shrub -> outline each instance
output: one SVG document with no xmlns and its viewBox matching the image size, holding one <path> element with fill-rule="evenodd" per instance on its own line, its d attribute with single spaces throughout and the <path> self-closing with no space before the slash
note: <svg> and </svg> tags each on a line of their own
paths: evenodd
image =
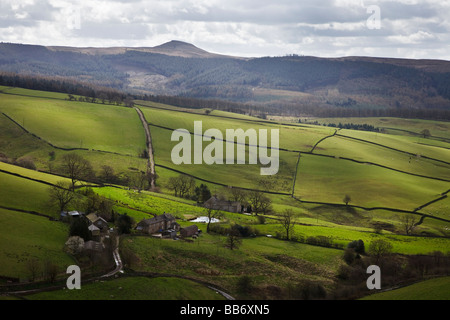
<svg viewBox="0 0 450 320">
<path fill-rule="evenodd" d="M 34 162 L 31 158 L 27 157 L 19 159 L 16 162 L 17 165 L 27 169 L 36 170 L 36 166 Z"/>
<path fill-rule="evenodd" d="M 365 254 L 365 246 L 363 241 L 361 240 L 354 241 L 350 242 L 347 247 L 348 248 L 352 249 L 357 253 L 361 254 Z"/>
</svg>

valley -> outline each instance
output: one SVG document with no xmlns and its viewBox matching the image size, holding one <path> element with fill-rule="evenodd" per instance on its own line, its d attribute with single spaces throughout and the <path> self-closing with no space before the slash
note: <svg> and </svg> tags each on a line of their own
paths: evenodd
<svg viewBox="0 0 450 320">
<path fill-rule="evenodd" d="M 135 99 L 133 109 L 124 103 L 90 102 L 70 98 L 68 94 L 2 86 L 0 92 L 0 209 L 1 228 L 0 257 L 1 294 L 40 285 L 44 292 L 34 295 L 11 295 L 31 299 L 82 299 L 96 292 L 98 299 L 123 298 L 128 294 L 134 299 L 159 298 L 147 286 L 154 286 L 163 292 L 162 299 L 216 299 L 216 293 L 206 287 L 213 286 L 239 299 L 353 299 L 366 296 L 364 267 L 374 259 L 373 245 L 381 241 L 389 243 L 392 249 L 380 261 L 386 270 L 383 285 L 390 287 L 401 281 L 422 279 L 448 273 L 450 212 L 448 198 L 450 187 L 450 156 L 449 131 L 446 121 L 390 118 L 319 118 L 298 122 L 271 120 L 209 108 L 191 108 Z M 173 164 L 171 153 L 177 142 L 171 140 L 172 131 L 186 128 L 193 145 L 195 137 L 194 121 L 202 121 L 203 130 L 216 129 L 222 133 L 223 139 L 214 142 L 237 149 L 238 143 L 226 139 L 226 129 L 279 130 L 279 169 L 276 175 L 260 176 L 261 164 Z M 65 269 L 72 264 L 81 264 L 85 280 L 93 279 L 115 268 L 109 256 L 70 255 L 64 248 L 72 225 L 61 220 L 59 208 L 51 203 L 50 190 L 63 182 L 75 197 L 64 210 L 99 214 L 107 220 L 109 228 L 118 230 L 121 217 L 131 217 L 131 227 L 125 232 L 111 233 L 111 239 L 117 237 L 124 266 L 123 273 L 102 283 L 95 282 L 72 296 L 70 292 L 46 291 L 45 286 L 66 281 Z M 201 231 L 198 238 L 179 240 L 157 238 L 139 233 L 135 228 L 140 221 L 165 214 L 171 214 L 182 229 L 196 224 Z M 214 195 L 252 207 L 251 213 L 214 210 L 221 220 L 208 231 L 206 224 L 190 222 L 195 218 L 209 214 L 195 190 L 202 185 Z M 73 185 L 67 168 L 67 155 L 77 155 L 89 163 Z M 333 127 L 327 124 L 358 123 L 385 129 L 373 132 Z M 364 243 L 365 251 L 361 254 L 347 249 L 349 244 L 359 240 Z M 182 197 L 176 184 L 181 176 L 191 185 Z M 152 138 L 150 156 L 140 111 L 143 115 Z M 133 289 L 139 275 L 155 284 L 142 285 L 142 291 Z M 238 232 L 236 247 L 230 249 L 230 232 Z M 123 288 L 123 292 L 108 295 L 107 286 Z M 49 280 L 48 265 L 57 270 L 55 279 Z M 351 264 L 342 258 L 346 253 L 353 257 Z M 180 292 L 180 288 L 191 287 L 200 289 Z M 245 141 L 245 153 L 249 157 L 249 143 Z M 428 137 L 420 133 L 425 129 L 431 131 Z M 211 142 L 201 141 L 203 149 Z M 154 173 L 148 170 L 149 162 L 154 168 Z"/>
</svg>

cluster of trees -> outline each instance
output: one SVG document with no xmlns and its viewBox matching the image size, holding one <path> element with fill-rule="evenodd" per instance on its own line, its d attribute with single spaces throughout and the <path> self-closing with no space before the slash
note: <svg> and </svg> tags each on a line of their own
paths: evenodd
<svg viewBox="0 0 450 320">
<path fill-rule="evenodd" d="M 47 281 L 51 283 L 54 283 L 60 271 L 59 267 L 52 261 L 47 259 L 42 261 L 36 258 L 31 258 L 26 261 L 25 267 L 28 273 L 29 279 L 32 283 L 37 280 L 42 280 Z"/>
<path fill-rule="evenodd" d="M 0 161 L 3 162 L 15 165 L 32 170 L 36 170 L 36 166 L 32 158 L 28 156 L 23 157 L 19 158 L 11 158 L 2 153 L 0 153 Z"/>
<path fill-rule="evenodd" d="M 339 282 L 337 288 L 333 294 L 335 299 L 355 299 L 370 293 L 366 287 L 367 273 L 368 266 L 372 265 L 376 265 L 380 267 L 382 271 L 382 288 L 388 288 L 406 282 L 421 280 L 425 277 L 437 275 L 446 275 L 450 266 L 450 255 L 446 255 L 438 251 L 433 252 L 427 255 L 401 255 L 393 253 L 393 247 L 391 243 L 381 238 L 372 240 L 367 248 L 362 240 L 353 241 L 349 243 L 342 257 L 345 262 L 339 269 L 338 274 Z"/>
<path fill-rule="evenodd" d="M 68 94 L 68 100 L 76 100 L 86 102 L 117 104 L 119 105 L 131 99 L 129 95 L 116 89 L 97 85 L 90 83 L 84 83 L 74 79 L 62 79 L 50 76 L 32 75 L 28 75 L 4 72 L 0 72 L 0 85 L 36 90 L 64 93 Z M 77 99 L 74 95 L 80 96 Z"/>
<path fill-rule="evenodd" d="M 379 128 L 372 125 L 366 124 L 360 124 L 346 123 L 344 124 L 340 123 L 336 125 L 335 123 L 331 123 L 327 124 L 324 123 L 323 126 L 325 126 L 343 129 L 347 129 L 364 131 L 375 132 L 380 132 L 380 130 Z"/>
<path fill-rule="evenodd" d="M 268 114 L 299 116 L 304 115 L 319 117 L 391 117 L 450 120 L 450 110 L 443 108 L 418 107 L 414 108 L 406 107 L 383 108 L 359 107 L 340 107 L 320 102 L 320 100 L 304 101 L 300 100 L 292 101 L 278 101 L 274 103 L 243 102 L 232 97 L 216 97 L 211 92 L 218 90 L 209 88 L 207 97 L 201 98 L 193 93 L 182 96 L 151 95 L 147 94 L 141 95 L 126 93 L 117 89 L 110 88 L 89 83 L 84 83 L 74 79 L 62 79 L 49 76 L 21 75 L 14 73 L 0 72 L 0 85 L 26 88 L 30 89 L 68 93 L 68 100 L 81 100 L 90 102 L 132 106 L 135 99 L 150 101 L 168 104 L 186 108 L 208 108 L 243 114 L 248 114 L 264 118 Z M 232 92 L 239 92 L 233 87 Z M 80 96 L 75 99 L 75 95 Z"/>
<path fill-rule="evenodd" d="M 229 187 L 231 188 L 227 188 L 226 194 L 218 195 L 219 199 L 224 200 L 236 201 L 241 203 L 244 206 L 251 210 L 255 215 L 262 214 L 269 214 L 272 210 L 271 200 L 263 191 L 257 190 L 244 190 L 244 189 Z M 198 202 L 199 203 L 203 203 L 211 197 L 211 192 L 206 184 L 202 184 L 197 186 L 194 178 L 185 174 L 179 174 L 178 176 L 169 178 L 167 184 L 167 188 L 173 192 L 175 197 L 187 198 Z"/>
</svg>

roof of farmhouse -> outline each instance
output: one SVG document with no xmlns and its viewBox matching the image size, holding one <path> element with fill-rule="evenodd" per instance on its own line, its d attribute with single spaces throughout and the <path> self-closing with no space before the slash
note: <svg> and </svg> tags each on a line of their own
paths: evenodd
<svg viewBox="0 0 450 320">
<path fill-rule="evenodd" d="M 166 213 L 164 213 L 164 214 L 156 216 L 150 219 L 146 219 L 140 222 L 142 222 L 150 225 L 151 224 L 157 223 L 163 221 L 172 221 L 176 219 L 171 215 Z"/>
</svg>

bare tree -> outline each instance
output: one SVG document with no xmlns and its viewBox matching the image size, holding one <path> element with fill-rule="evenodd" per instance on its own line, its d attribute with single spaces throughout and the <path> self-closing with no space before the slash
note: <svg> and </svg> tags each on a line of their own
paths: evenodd
<svg viewBox="0 0 450 320">
<path fill-rule="evenodd" d="M 343 200 L 344 203 L 348 206 L 348 205 L 351 201 L 352 200 L 350 196 L 349 195 L 345 195 L 344 199 Z"/>
<path fill-rule="evenodd" d="M 209 203 L 205 205 L 206 210 L 206 214 L 208 218 L 207 225 L 207 233 L 209 233 L 210 229 L 211 220 L 214 219 L 218 219 L 222 217 L 222 212 L 221 214 L 220 210 L 213 210 L 213 208 L 212 204 L 209 204 Z"/>
<path fill-rule="evenodd" d="M 72 201 L 76 198 L 76 194 L 70 189 L 71 185 L 67 182 L 62 181 L 58 181 L 56 184 L 49 189 L 49 195 L 50 199 L 49 200 L 50 206 L 55 207 L 61 212 L 65 211 Z"/>
<path fill-rule="evenodd" d="M 99 175 L 99 179 L 100 178 L 102 182 L 110 183 L 114 183 L 117 181 L 117 177 L 115 174 L 114 170 L 111 166 L 107 165 L 102 165 L 102 169 Z"/>
<path fill-rule="evenodd" d="M 230 228 L 229 232 L 225 241 L 225 247 L 231 250 L 236 249 L 241 245 L 242 241 L 239 235 L 239 232 L 234 228 Z"/>
<path fill-rule="evenodd" d="M 193 193 L 195 188 L 195 181 L 192 177 L 182 174 L 181 174 L 177 177 L 170 177 L 167 186 L 169 189 L 174 191 L 174 195 L 178 197 L 187 197 Z"/>
<path fill-rule="evenodd" d="M 248 195 L 246 191 L 242 189 L 233 187 L 229 188 L 229 199 L 233 201 L 239 202 L 243 205 L 247 205 L 248 204 L 247 197 L 248 199 Z"/>
<path fill-rule="evenodd" d="M 62 167 L 63 171 L 68 175 L 72 182 L 72 190 L 74 190 L 76 182 L 85 179 L 91 178 L 93 174 L 92 166 L 90 162 L 79 155 L 75 153 L 71 153 L 63 156 L 62 158 L 63 162 Z"/>
<path fill-rule="evenodd" d="M 286 233 L 286 239 L 289 240 L 291 236 L 294 229 L 295 224 L 294 217 L 294 212 L 290 209 L 286 209 L 281 215 L 281 224 L 284 229 Z"/>
<path fill-rule="evenodd" d="M 261 213 L 265 214 L 271 211 L 271 201 L 263 192 L 259 191 L 253 191 L 249 193 L 248 199 L 254 213 L 257 215 Z"/>
<path fill-rule="evenodd" d="M 167 187 L 168 189 L 173 191 L 175 197 L 178 197 L 179 192 L 179 188 L 178 181 L 177 177 L 170 177 L 167 183 Z"/>
<path fill-rule="evenodd" d="M 410 235 L 416 227 L 417 225 L 417 221 L 416 217 L 408 214 L 406 214 L 401 220 L 403 226 L 405 231 L 406 235 Z"/>
<path fill-rule="evenodd" d="M 59 271 L 58 269 L 59 269 L 57 265 L 51 261 L 50 260 L 46 260 L 48 261 L 45 261 L 45 275 L 47 280 L 52 283 L 55 282 L 57 276 Z"/>
<path fill-rule="evenodd" d="M 26 262 L 26 267 L 30 275 L 30 278 L 31 282 L 34 282 L 40 270 L 39 260 L 35 258 L 32 258 Z"/>
<path fill-rule="evenodd" d="M 137 189 L 139 194 L 142 190 L 149 188 L 147 187 L 149 187 L 147 174 L 144 172 L 140 172 L 136 174 L 133 174 L 130 178 L 130 187 L 133 188 Z"/>
</svg>

